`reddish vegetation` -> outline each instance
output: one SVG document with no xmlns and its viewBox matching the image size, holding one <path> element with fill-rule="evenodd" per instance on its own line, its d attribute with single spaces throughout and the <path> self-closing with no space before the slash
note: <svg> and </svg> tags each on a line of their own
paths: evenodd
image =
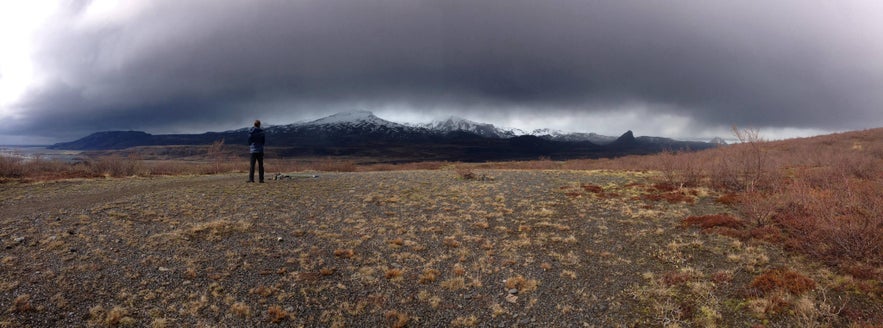
<svg viewBox="0 0 883 328">
<path fill-rule="evenodd" d="M 663 169 L 665 183 L 655 184 L 652 189 L 660 192 L 678 185 L 701 184 L 720 191 L 724 194 L 716 199 L 718 203 L 732 206 L 740 215 L 741 221 L 719 218 L 687 218 L 684 223 L 688 225 L 721 226 L 714 231 L 742 239 L 759 239 L 783 245 L 788 249 L 816 258 L 860 279 L 883 279 L 883 257 L 879 256 L 883 249 L 883 128 L 839 134 L 766 143 L 750 133 L 741 144 L 700 152 L 655 155 L 647 157 L 642 165 L 629 161 L 621 164 L 634 165 L 633 169 Z M 649 192 L 642 197 L 652 200 L 675 196 Z"/>
<path fill-rule="evenodd" d="M 581 197 L 585 195 L 595 195 L 595 197 L 603 199 L 619 198 L 621 195 L 617 193 L 611 192 L 605 192 L 604 188 L 600 186 L 592 184 L 582 184 L 576 189 L 571 186 L 563 186 L 558 189 L 565 190 L 564 194 L 570 197 L 576 198 Z M 582 192 L 578 190 L 582 188 Z"/>
<path fill-rule="evenodd" d="M 724 227 L 734 229 L 744 228 L 745 224 L 742 221 L 728 214 L 714 214 L 716 215 L 694 216 L 687 217 L 681 221 L 686 226 L 697 226 L 703 229 L 709 229 L 717 227 Z"/>
<path fill-rule="evenodd" d="M 604 189 L 600 186 L 591 184 L 583 184 L 581 187 L 587 192 L 589 192 L 597 194 L 603 193 Z"/>
<path fill-rule="evenodd" d="M 816 284 L 813 280 L 797 272 L 784 268 L 778 268 L 766 272 L 758 276 L 752 281 L 751 286 L 763 294 L 768 294 L 773 291 L 782 290 L 795 295 L 800 295 L 815 288 Z"/>
<path fill-rule="evenodd" d="M 662 182 L 664 183 L 659 183 L 653 184 L 652 189 L 653 189 L 659 192 L 672 192 L 678 190 L 679 188 L 672 183 L 668 182 Z"/>
<path fill-rule="evenodd" d="M 642 195 L 641 198 L 646 200 L 653 201 L 665 201 L 672 204 L 681 202 L 688 203 L 692 203 L 696 200 L 686 193 L 682 191 L 670 191 L 672 192 L 656 193 L 649 192 Z"/>
<path fill-rule="evenodd" d="M 718 197 L 715 201 L 718 203 L 726 205 L 735 205 L 739 203 L 740 199 L 740 197 L 736 194 L 732 193 L 728 193 Z"/>
<path fill-rule="evenodd" d="M 351 249 L 336 249 L 333 253 L 335 257 L 346 258 L 352 258 L 354 255 L 354 251 Z"/>
</svg>

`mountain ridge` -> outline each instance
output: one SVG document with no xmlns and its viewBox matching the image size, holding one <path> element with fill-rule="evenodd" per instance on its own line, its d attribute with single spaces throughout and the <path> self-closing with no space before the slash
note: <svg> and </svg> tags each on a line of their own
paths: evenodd
<svg viewBox="0 0 883 328">
<path fill-rule="evenodd" d="M 545 129 L 519 134 L 513 129 L 498 128 L 492 124 L 476 122 L 454 116 L 425 124 L 402 124 L 383 119 L 368 111 L 355 111 L 338 113 L 311 121 L 279 125 L 266 126 L 264 130 L 268 137 L 268 147 L 276 147 L 280 156 L 287 157 L 347 155 L 352 156 L 400 157 L 416 159 L 462 160 L 467 161 L 520 159 L 534 158 L 538 156 L 567 158 L 584 157 L 605 157 L 658 152 L 667 149 L 701 149 L 717 146 L 710 143 L 681 141 L 656 137 L 635 137 L 633 132 L 629 131 L 617 138 L 584 133 L 575 137 Z M 49 148 L 75 150 L 110 150 L 144 146 L 183 145 L 207 145 L 222 139 L 229 143 L 239 139 L 245 140 L 245 129 L 217 132 L 208 132 L 200 134 L 151 134 L 140 131 L 107 131 L 97 132 L 74 141 L 54 144 Z M 597 140 L 593 143 L 589 136 Z"/>
</svg>

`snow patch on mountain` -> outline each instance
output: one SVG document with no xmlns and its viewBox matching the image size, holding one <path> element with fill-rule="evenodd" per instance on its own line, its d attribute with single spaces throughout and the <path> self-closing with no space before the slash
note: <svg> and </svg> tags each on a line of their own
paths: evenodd
<svg viewBox="0 0 883 328">
<path fill-rule="evenodd" d="M 459 132 L 465 132 L 488 138 L 510 138 L 527 135 L 540 137 L 548 140 L 566 142 L 590 142 L 600 145 L 610 144 L 615 141 L 617 137 L 601 135 L 594 133 L 572 133 L 549 129 L 538 129 L 528 132 L 519 129 L 509 128 L 501 128 L 488 123 L 482 123 L 455 116 L 451 116 L 442 120 L 436 120 L 429 123 L 398 123 L 379 118 L 369 111 L 355 111 L 351 112 L 343 112 L 311 121 L 277 126 L 268 128 L 269 134 L 282 133 L 303 128 L 309 128 L 325 130 L 353 130 L 358 129 L 378 132 L 382 131 L 386 133 L 399 132 L 428 133 L 442 135 Z"/>
<path fill-rule="evenodd" d="M 396 123 L 379 118 L 369 111 L 354 111 L 352 112 L 345 112 L 339 113 L 312 121 L 305 124 L 310 125 L 318 125 L 341 124 L 349 125 L 358 124 L 374 124 L 384 126 L 403 126 L 400 124 Z"/>
<path fill-rule="evenodd" d="M 472 133 L 483 137 L 496 138 L 510 138 L 518 135 L 510 130 L 498 128 L 491 124 L 485 123 L 480 123 L 454 116 L 451 116 L 444 120 L 438 120 L 425 124 L 415 125 L 438 133 L 465 132 Z"/>
<path fill-rule="evenodd" d="M 298 130 L 305 129 L 324 131 L 359 131 L 373 133 L 379 132 L 386 134 L 400 132 L 413 132 L 414 128 L 406 125 L 385 120 L 376 116 L 371 111 L 355 111 L 351 112 L 343 112 L 321 118 L 311 121 L 294 123 L 286 125 L 274 126 L 266 129 L 270 134 L 285 133 Z"/>
<path fill-rule="evenodd" d="M 617 137 L 601 135 L 594 133 L 569 133 L 558 130 L 545 128 L 533 130 L 528 134 L 554 141 L 579 142 L 583 142 L 588 141 L 600 145 L 605 145 L 611 143 L 617 139 Z"/>
</svg>

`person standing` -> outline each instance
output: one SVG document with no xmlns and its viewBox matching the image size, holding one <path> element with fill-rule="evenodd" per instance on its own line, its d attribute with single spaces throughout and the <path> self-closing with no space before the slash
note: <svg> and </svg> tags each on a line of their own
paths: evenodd
<svg viewBox="0 0 883 328">
<path fill-rule="evenodd" d="M 257 160 L 259 172 L 259 183 L 264 183 L 264 168 L 263 164 L 265 136 L 264 131 L 260 128 L 261 124 L 260 120 L 256 120 L 253 127 L 249 129 L 249 135 L 248 139 L 250 155 L 250 163 L 249 178 L 247 182 L 254 183 L 255 163 Z"/>
</svg>

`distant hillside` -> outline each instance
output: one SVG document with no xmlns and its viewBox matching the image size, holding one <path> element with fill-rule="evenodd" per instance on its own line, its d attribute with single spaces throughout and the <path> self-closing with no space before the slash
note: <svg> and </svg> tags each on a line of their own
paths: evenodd
<svg viewBox="0 0 883 328">
<path fill-rule="evenodd" d="M 381 160 L 437 160 L 470 161 L 531 159 L 542 157 L 561 159 L 576 158 L 593 158 L 654 153 L 669 149 L 674 150 L 686 149 L 698 150 L 717 146 L 711 143 L 681 141 L 656 137 L 635 137 L 631 130 L 617 138 L 601 136 L 596 134 L 526 134 L 511 130 L 501 129 L 489 124 L 474 122 L 454 117 L 424 125 L 407 125 L 384 120 L 367 111 L 334 114 L 314 121 L 264 127 L 269 147 L 284 157 L 323 156 L 352 156 L 375 157 Z M 55 144 L 50 148 L 76 150 L 111 150 L 142 146 L 185 145 L 206 145 L 222 139 L 228 144 L 246 143 L 247 129 L 229 131 L 187 134 L 154 135 L 138 131 L 118 131 L 98 132 L 75 141 Z"/>
</svg>

